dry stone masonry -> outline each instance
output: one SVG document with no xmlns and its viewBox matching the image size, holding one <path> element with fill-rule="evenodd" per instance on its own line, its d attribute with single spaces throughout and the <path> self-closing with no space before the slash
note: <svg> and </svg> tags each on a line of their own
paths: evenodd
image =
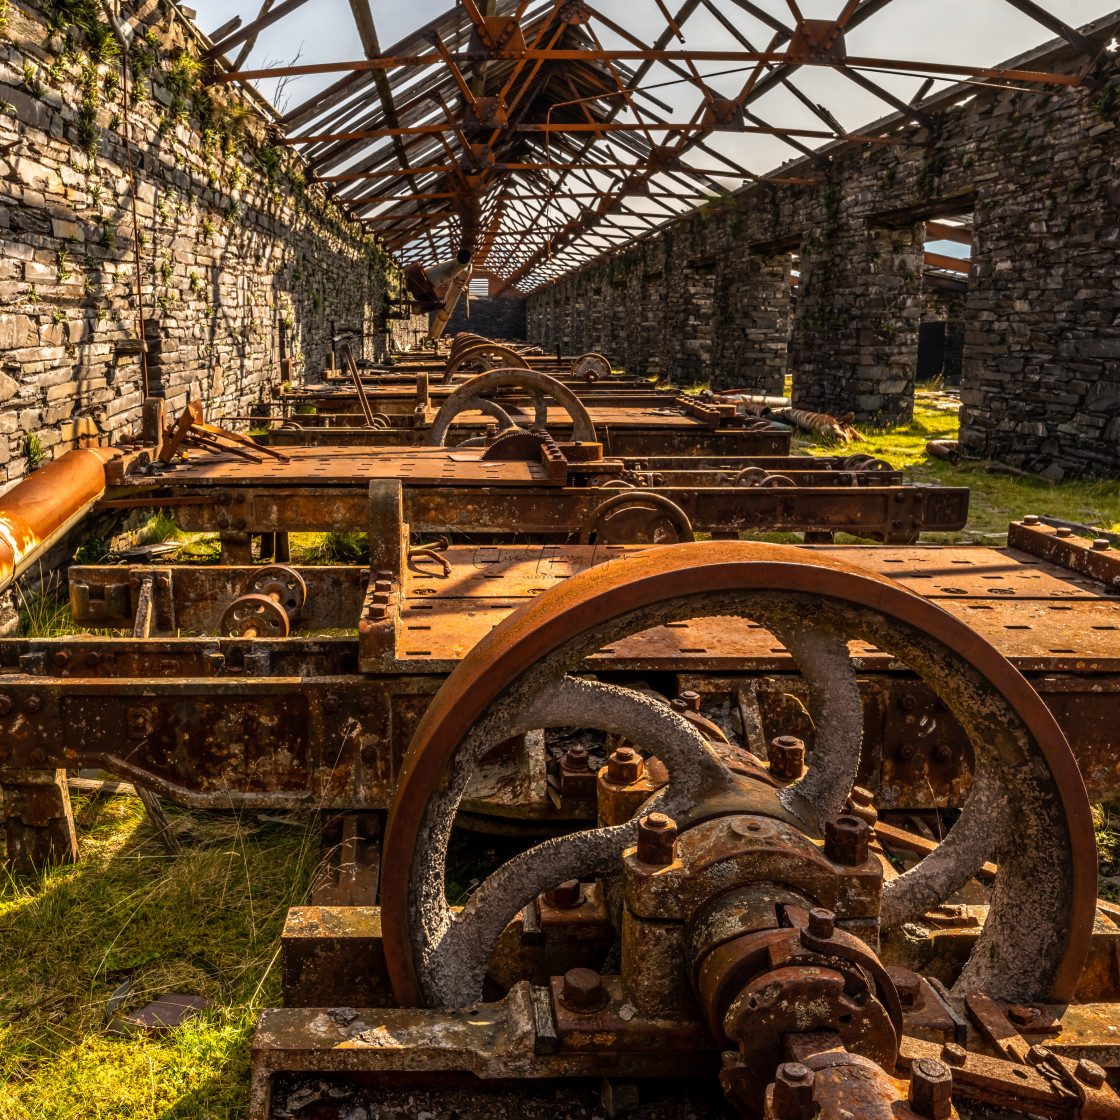
<svg viewBox="0 0 1120 1120">
<path fill-rule="evenodd" d="M 319 188 L 310 186 L 298 161 L 272 142 L 264 114 L 235 95 L 205 94 L 197 80 L 198 36 L 167 0 L 145 0 L 130 60 L 136 90 L 129 103 L 149 393 L 166 397 L 173 413 L 191 398 L 202 398 L 210 417 L 245 415 L 281 376 L 280 358 L 291 358 L 294 379 L 316 379 L 340 339 L 352 339 L 356 353 L 378 358 L 391 345 L 413 342 L 426 325 L 420 320 L 386 320 L 387 300 L 397 289 L 395 270 L 358 224 L 348 221 Z M 5 2 L 0 55 L 0 466 L 8 485 L 45 457 L 63 453 L 84 438 L 113 436 L 138 429 L 143 390 L 130 179 L 124 141 L 126 109 L 119 51 L 97 3 L 74 0 L 48 7 Z"/>
<path fill-rule="evenodd" d="M 1099 88 L 1014 90 L 959 86 L 922 108 L 934 118 L 930 129 L 898 117 L 884 122 L 887 144 L 841 144 L 782 168 L 779 174 L 818 181 L 818 187 L 759 184 L 711 202 L 669 229 L 598 261 L 529 298 L 528 337 L 546 347 L 573 352 L 602 349 L 629 371 L 770 393 L 780 391 L 788 367 L 795 405 L 887 425 L 908 422 L 911 414 L 921 320 L 947 317 L 949 354 L 961 349 L 961 440 L 971 453 L 1015 459 L 1038 471 L 1120 475 L 1120 69 L 1116 54 L 1106 55 Z M 974 233 L 969 289 L 961 307 L 922 289 L 926 220 L 972 214 Z M 1017 61 L 1039 70 L 1079 72 L 1086 62 L 1063 42 L 1054 42 Z M 1114 14 L 1090 28 L 1108 39 L 1119 20 Z M 792 253 L 800 258 L 796 296 L 790 284 Z"/>
</svg>

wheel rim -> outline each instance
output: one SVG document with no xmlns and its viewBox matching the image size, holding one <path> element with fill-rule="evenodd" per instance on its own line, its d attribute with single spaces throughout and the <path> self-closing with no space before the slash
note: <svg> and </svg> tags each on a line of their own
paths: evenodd
<svg viewBox="0 0 1120 1120">
<path fill-rule="evenodd" d="M 496 899 L 510 909 L 509 881 L 526 871 L 541 873 L 541 845 L 506 865 L 510 872 L 490 892 L 488 879 L 459 919 L 436 921 L 438 941 L 418 945 L 415 921 L 425 921 L 434 864 L 442 900 L 442 855 L 429 810 L 440 797 L 454 796 L 452 766 L 469 735 L 484 746 L 487 720 L 494 726 L 499 700 L 516 701 L 518 688 L 538 687 L 533 671 L 565 673 L 608 642 L 672 618 L 735 613 L 762 620 L 783 595 L 802 620 L 815 612 L 815 628 L 862 635 L 890 652 L 905 649 L 907 663 L 932 683 L 973 739 L 978 761 L 975 811 L 960 820 L 989 821 L 986 847 L 971 824 L 954 840 L 960 821 L 935 854 L 896 881 L 895 917 L 931 888 L 946 889 L 946 864 L 965 853 L 964 882 L 987 857 L 1001 823 L 1020 846 L 1005 852 L 987 923 L 958 983 L 1011 999 L 1071 999 L 1087 952 L 1095 907 L 1095 849 L 1088 800 L 1071 752 L 1051 714 L 1024 678 L 986 641 L 949 613 L 884 578 L 831 557 L 812 556 L 791 547 L 738 542 L 701 542 L 651 550 L 586 571 L 522 606 L 482 640 L 446 681 L 421 721 L 402 767 L 386 835 L 382 892 L 384 944 L 395 994 L 404 1005 L 473 996 L 470 977 L 440 986 L 439 969 L 460 968 L 452 949 L 475 970 L 489 958 L 487 940 L 509 917 L 484 911 Z M 819 743 L 806 779 L 782 792 L 782 805 L 763 812 L 804 811 L 806 801 L 825 808 L 846 796 L 855 772 L 849 757 L 843 778 L 824 756 L 821 735 L 843 722 L 843 710 L 816 716 Z M 555 864 L 570 879 L 572 870 L 598 874 L 606 858 L 596 843 L 621 849 L 629 826 L 578 834 L 580 847 Z M 764 619 L 801 663 L 822 654 L 826 679 L 839 679 L 851 664 L 828 663 L 828 648 L 809 649 L 787 621 Z M 991 815 L 992 789 L 980 781 L 982 758 L 1016 791 Z M 680 798 L 682 788 L 713 790 L 716 779 L 701 759 L 667 796 Z M 590 713 L 602 696 L 576 688 L 581 709 Z M 417 878 L 417 859 L 430 871 L 426 888 Z M 659 728 L 682 734 L 669 714 Z M 530 874 L 521 890 L 539 893 Z M 740 605 L 743 594 L 755 598 L 749 612 Z M 843 708 L 845 687 L 830 702 Z M 1021 950 L 1009 962 L 1008 945 Z"/>
<path fill-rule="evenodd" d="M 484 402 L 482 394 L 501 388 L 511 387 L 524 389 L 537 398 L 549 396 L 568 412 L 573 424 L 572 439 L 577 442 L 596 443 L 598 439 L 587 409 L 571 390 L 555 379 L 531 369 L 495 369 L 470 379 L 453 392 L 445 401 L 433 421 L 428 441 L 431 446 L 443 446 L 453 419 L 462 412 L 474 409 L 485 409 L 485 405 L 493 406 L 493 402 Z M 543 402 L 538 401 L 538 426 L 543 426 L 544 419 L 541 414 Z"/>
</svg>

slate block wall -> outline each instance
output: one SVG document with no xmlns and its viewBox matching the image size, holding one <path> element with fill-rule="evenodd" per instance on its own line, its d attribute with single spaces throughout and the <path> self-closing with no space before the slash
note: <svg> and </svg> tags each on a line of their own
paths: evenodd
<svg viewBox="0 0 1120 1120">
<path fill-rule="evenodd" d="M 444 336 L 450 338 L 461 332 L 469 332 L 493 339 L 524 340 L 527 336 L 526 304 L 522 299 L 499 297 L 474 297 L 469 300 L 469 313 L 466 299 L 460 299 L 449 320 Z"/>
<path fill-rule="evenodd" d="M 1056 463 L 1065 472 L 1120 476 L 1120 60 L 1105 53 L 1090 87 L 1037 86 L 1028 92 L 970 86 L 922 107 L 934 118 L 931 129 L 897 118 L 882 122 L 885 144 L 835 144 L 822 162 L 803 160 L 780 169 L 781 176 L 814 180 L 818 186 L 755 184 L 673 223 L 669 230 L 586 266 L 529 297 L 529 338 L 547 348 L 588 349 L 600 336 L 586 304 L 598 300 L 598 315 L 611 318 L 623 307 L 632 329 L 611 338 L 611 358 L 629 370 L 687 381 L 707 375 L 713 386 L 777 391 L 788 359 L 795 404 L 890 426 L 910 419 L 923 296 L 921 275 L 925 220 L 968 213 L 975 219 L 970 287 L 953 331 L 963 333 L 961 439 L 969 453 L 1010 459 L 1037 471 Z M 1086 61 L 1063 42 L 1050 44 L 1016 62 L 1033 70 L 1080 74 Z M 789 314 L 789 252 L 799 252 L 801 275 L 795 314 Z M 1115 15 L 1087 29 L 1105 41 L 1115 32 Z"/>
<path fill-rule="evenodd" d="M 200 396 L 210 418 L 246 414 L 260 393 L 280 380 L 281 347 L 292 360 L 294 379 L 317 379 L 340 334 L 362 338 L 362 356 L 379 357 L 389 344 L 406 345 L 426 328 L 420 317 L 385 329 L 385 298 L 397 286 L 391 265 L 358 225 L 347 220 L 317 187 L 308 187 L 299 161 L 271 143 L 263 116 L 234 92 L 213 92 L 207 126 L 200 88 L 177 59 L 184 50 L 197 56 L 200 44 L 184 18 L 167 0 L 144 0 L 131 60 L 142 99 L 129 102 L 149 393 L 166 396 L 173 412 Z M 97 40 L 75 26 L 51 27 L 47 8 L 10 1 L 0 41 L 0 482 L 10 486 L 42 457 L 61 454 L 85 438 L 107 438 L 137 431 L 145 385 L 136 345 L 141 336 L 120 58 L 98 61 Z"/>
</svg>

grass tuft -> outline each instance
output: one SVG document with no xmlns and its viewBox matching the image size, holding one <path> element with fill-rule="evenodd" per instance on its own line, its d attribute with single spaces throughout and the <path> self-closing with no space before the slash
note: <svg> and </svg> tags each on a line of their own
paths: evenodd
<svg viewBox="0 0 1120 1120">
<path fill-rule="evenodd" d="M 22 880 L 0 880 L 0 1117 L 111 1117 L 132 1120 L 232 1120 L 244 1116 L 249 1084 L 249 1045 L 257 1013 L 279 1001 L 278 938 L 288 907 L 304 898 L 313 864 L 307 831 L 265 826 L 235 816 L 169 813 L 178 832 L 189 831 L 190 847 L 176 860 L 165 855 L 134 796 L 74 800 L 82 862 Z M 185 991 L 214 1001 L 201 1019 L 162 1038 L 120 1036 L 108 1029 L 112 1021 L 168 991 Z M 127 981 L 124 1000 L 113 1013 L 107 1001 Z"/>
<path fill-rule="evenodd" d="M 291 534 L 290 539 L 291 562 L 301 564 L 342 564 L 369 563 L 369 534 L 356 532 L 330 532 L 323 534 L 310 533 L 302 534 Z"/>
</svg>

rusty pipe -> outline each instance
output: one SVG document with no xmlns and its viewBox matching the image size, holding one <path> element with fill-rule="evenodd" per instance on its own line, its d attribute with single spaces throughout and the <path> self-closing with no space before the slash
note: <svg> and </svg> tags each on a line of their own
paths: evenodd
<svg viewBox="0 0 1120 1120">
<path fill-rule="evenodd" d="M 442 308 L 437 312 L 433 318 L 427 338 L 429 343 L 437 343 L 441 337 L 462 293 L 468 286 L 473 270 L 473 265 L 469 261 L 461 263 L 458 269 L 451 278 Z"/>
<path fill-rule="evenodd" d="M 931 440 L 926 443 L 926 451 L 928 455 L 947 461 L 954 465 L 958 465 L 961 461 L 962 457 L 959 450 L 959 444 L 957 440 Z"/>
<path fill-rule="evenodd" d="M 106 463 L 122 454 L 117 448 L 98 447 L 73 450 L 34 471 L 0 498 L 0 591 L 5 589 L 40 556 L 87 515 L 106 488 Z"/>
</svg>

